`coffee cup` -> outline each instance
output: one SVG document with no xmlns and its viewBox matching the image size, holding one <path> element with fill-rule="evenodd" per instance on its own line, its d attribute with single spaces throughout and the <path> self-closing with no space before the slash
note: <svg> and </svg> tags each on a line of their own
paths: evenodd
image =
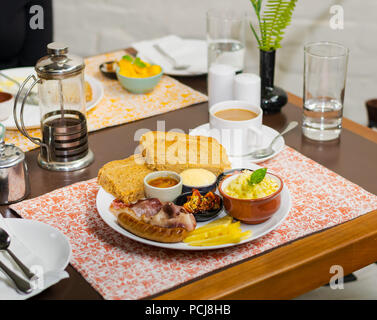
<svg viewBox="0 0 377 320">
<path fill-rule="evenodd" d="M 261 146 L 263 137 L 262 134 L 262 120 L 263 112 L 261 108 L 245 101 L 233 100 L 213 104 L 209 111 L 211 136 L 217 138 L 227 151 L 228 155 L 233 156 L 243 156 L 251 152 Z"/>
</svg>

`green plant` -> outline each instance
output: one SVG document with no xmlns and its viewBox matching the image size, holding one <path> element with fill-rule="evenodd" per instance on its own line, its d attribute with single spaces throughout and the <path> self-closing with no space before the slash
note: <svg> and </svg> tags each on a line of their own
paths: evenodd
<svg viewBox="0 0 377 320">
<path fill-rule="evenodd" d="M 259 36 L 251 22 L 250 25 L 251 29 L 258 43 L 260 49 L 264 51 L 271 51 L 281 47 L 280 43 L 283 38 L 285 28 L 290 24 L 293 11 L 296 4 L 297 0 L 267 0 L 267 3 L 263 7 L 263 12 L 261 12 L 263 0 L 250 0 L 255 11 L 259 26 L 260 35 Z"/>
</svg>

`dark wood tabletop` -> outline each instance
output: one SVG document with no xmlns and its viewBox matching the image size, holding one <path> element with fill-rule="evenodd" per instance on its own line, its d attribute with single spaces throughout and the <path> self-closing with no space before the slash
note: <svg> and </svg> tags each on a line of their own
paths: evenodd
<svg viewBox="0 0 377 320">
<path fill-rule="evenodd" d="M 372 262 L 377 260 L 377 250 L 371 250 L 377 246 L 377 212 L 372 212 L 362 217 L 271 251 L 227 269 L 163 294 L 158 298 L 177 299 L 258 298 L 291 298 L 326 283 L 331 276 L 328 272 L 330 263 L 342 264 L 346 272 L 351 272 Z M 95 155 L 95 162 L 89 167 L 75 172 L 63 173 L 46 171 L 37 166 L 38 149 L 26 153 L 26 157 L 29 169 L 31 188 L 30 198 L 36 197 L 58 188 L 95 177 L 101 166 L 110 161 L 127 157 L 133 153 L 138 143 L 134 136 L 136 129 L 143 128 L 157 130 L 157 120 L 165 120 L 166 130 L 180 128 L 186 131 L 208 122 L 208 103 L 203 103 L 116 127 L 103 129 L 89 134 L 89 145 Z M 375 132 L 347 120 L 340 139 L 332 142 L 317 142 L 311 141 L 302 136 L 300 126 L 285 136 L 286 144 L 369 191 L 377 195 L 377 149 Z M 32 299 L 103 299 L 70 264 L 67 268 L 70 276 Z M 290 94 L 290 101 L 279 114 L 264 116 L 263 123 L 279 131 L 291 120 L 301 121 L 300 99 Z M 206 92 L 206 77 L 183 77 L 178 80 L 202 92 Z M 0 210 L 5 216 L 14 217 L 4 205 Z M 240 271 L 246 275 L 240 276 Z"/>
</svg>

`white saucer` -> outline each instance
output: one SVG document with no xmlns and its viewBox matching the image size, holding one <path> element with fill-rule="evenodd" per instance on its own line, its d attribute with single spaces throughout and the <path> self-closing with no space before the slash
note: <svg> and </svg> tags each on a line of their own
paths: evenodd
<svg viewBox="0 0 377 320">
<path fill-rule="evenodd" d="M 274 153 L 270 156 L 258 159 L 255 159 L 250 156 L 233 156 L 228 153 L 229 159 L 233 166 L 237 167 L 238 162 L 250 161 L 256 163 L 265 161 L 274 157 L 284 149 L 285 144 L 284 137 L 279 137 L 273 146 Z M 280 134 L 275 130 L 267 126 L 263 125 L 262 127 L 263 137 L 261 146 L 258 148 L 266 148 L 271 142 L 273 138 Z M 209 123 L 207 123 L 190 130 L 189 134 L 195 136 L 199 135 L 204 136 L 210 136 L 210 128 Z M 254 150 L 250 150 L 251 153 Z"/>
</svg>

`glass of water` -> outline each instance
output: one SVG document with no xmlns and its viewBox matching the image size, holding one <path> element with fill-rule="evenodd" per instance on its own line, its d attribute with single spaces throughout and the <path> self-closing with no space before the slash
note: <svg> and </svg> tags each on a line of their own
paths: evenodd
<svg viewBox="0 0 377 320">
<path fill-rule="evenodd" d="M 313 140 L 324 141 L 336 139 L 341 135 L 343 108 L 347 68 L 349 50 L 343 46 L 339 44 L 331 42 L 308 43 L 304 49 L 304 83 L 303 132 L 306 137 Z"/>
<path fill-rule="evenodd" d="M 213 63 L 229 65 L 234 67 L 236 72 L 241 72 L 244 68 L 245 44 L 245 29 L 246 13 L 230 10 L 212 9 L 207 12 L 207 34 L 208 56 L 208 70 Z"/>
</svg>

